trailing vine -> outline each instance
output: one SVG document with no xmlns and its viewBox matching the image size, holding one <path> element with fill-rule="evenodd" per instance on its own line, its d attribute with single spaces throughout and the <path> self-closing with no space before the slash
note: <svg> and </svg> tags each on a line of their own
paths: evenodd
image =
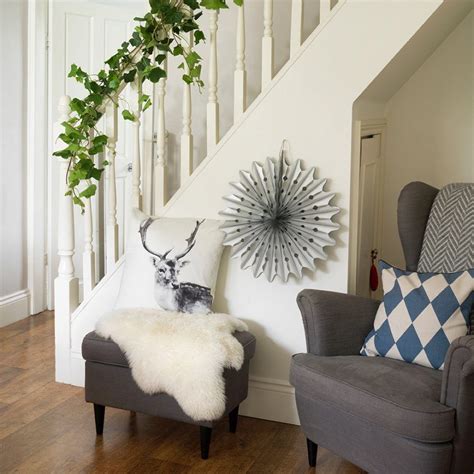
<svg viewBox="0 0 474 474">
<path fill-rule="evenodd" d="M 152 105 L 151 98 L 143 92 L 142 85 L 146 80 L 156 83 L 167 76 L 164 66 L 167 54 L 182 58 L 182 62 L 178 67 L 184 70 L 182 77 L 184 82 L 201 88 L 204 84 L 201 78 L 201 58 L 193 47 L 206 39 L 197 22 L 204 9 L 219 9 L 228 8 L 225 0 L 149 0 L 150 10 L 142 17 L 134 18 L 138 23 L 130 39 L 124 42 L 114 55 L 105 61 L 105 67 L 96 74 L 89 74 L 74 63 L 67 77 L 73 78 L 84 86 L 87 95 L 82 99 L 74 98 L 70 101 L 71 117 L 61 125 L 65 128 L 58 138 L 64 142 L 66 147 L 53 153 L 57 157 L 68 160 L 67 189 L 66 195 L 71 195 L 74 203 L 84 209 L 85 200 L 95 195 L 98 186 L 93 181 L 99 181 L 104 170 L 96 162 L 96 156 L 104 151 L 110 138 L 98 129 L 98 123 L 104 114 L 107 101 L 111 101 L 116 106 L 126 106 L 122 112 L 123 119 L 134 122 L 139 118 L 124 101 L 120 94 L 124 84 L 134 83 L 137 87 L 137 113 L 140 114 Z M 241 6 L 244 0 L 233 0 L 236 5 Z M 193 37 L 193 45 L 186 38 L 191 33 Z M 108 161 L 103 160 L 101 165 L 106 166 Z"/>
</svg>

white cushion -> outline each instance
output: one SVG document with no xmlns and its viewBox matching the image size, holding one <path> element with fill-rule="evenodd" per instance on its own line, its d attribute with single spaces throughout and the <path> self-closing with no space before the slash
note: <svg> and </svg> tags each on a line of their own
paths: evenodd
<svg viewBox="0 0 474 474">
<path fill-rule="evenodd" d="M 198 220 L 194 218 L 152 218 L 138 210 L 134 210 L 130 220 L 129 232 L 125 255 L 125 266 L 118 298 L 115 305 L 115 309 L 136 307 L 149 308 L 160 308 L 166 310 L 193 313 L 209 313 L 211 309 L 218 271 L 223 248 L 222 244 L 224 235 L 219 229 L 220 222 L 216 220 Z M 144 247 L 139 229 L 141 228 L 148 252 Z M 197 230 L 194 241 L 189 240 L 197 226 Z M 188 253 L 180 258 L 176 258 L 189 249 Z M 147 220 L 149 225 L 143 226 Z"/>
</svg>

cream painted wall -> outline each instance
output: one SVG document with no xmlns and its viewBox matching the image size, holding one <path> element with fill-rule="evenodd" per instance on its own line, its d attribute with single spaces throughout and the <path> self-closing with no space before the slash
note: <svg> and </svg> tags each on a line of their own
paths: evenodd
<svg viewBox="0 0 474 474">
<path fill-rule="evenodd" d="M 27 30 L 27 1 L 7 1 L 0 2 L 0 176 L 0 301 L 4 297 L 25 289 L 27 285 L 26 262 L 26 92 Z"/>
<path fill-rule="evenodd" d="M 387 131 L 382 232 L 383 242 L 381 257 L 396 265 L 405 266 L 397 228 L 396 209 L 399 192 L 409 181 L 420 180 L 437 187 L 453 182 L 474 182 L 474 11 L 469 14 L 388 102 L 386 107 Z"/>
</svg>

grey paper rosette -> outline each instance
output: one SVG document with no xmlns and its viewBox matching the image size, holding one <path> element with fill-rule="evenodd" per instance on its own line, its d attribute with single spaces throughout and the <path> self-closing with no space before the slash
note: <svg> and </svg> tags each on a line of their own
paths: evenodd
<svg viewBox="0 0 474 474">
<path fill-rule="evenodd" d="M 328 234 L 339 228 L 339 224 L 332 221 L 332 217 L 339 212 L 339 208 L 329 205 L 335 194 L 323 191 L 327 179 L 315 179 L 315 167 L 303 171 L 301 159 L 289 164 L 283 149 L 279 159 L 267 158 L 264 164 L 253 162 L 251 171 L 240 171 L 239 175 L 240 181 L 230 183 L 235 193 L 223 198 L 230 204 L 221 214 L 227 218 L 220 228 L 227 234 L 223 244 L 232 246 L 232 257 L 241 257 L 241 269 L 252 267 L 254 276 L 258 278 L 263 272 L 268 280 L 272 282 L 277 274 L 283 281 L 287 281 L 291 273 L 301 279 L 303 267 L 315 271 L 315 259 L 327 259 L 324 247 L 334 245 L 336 241 Z"/>
</svg>

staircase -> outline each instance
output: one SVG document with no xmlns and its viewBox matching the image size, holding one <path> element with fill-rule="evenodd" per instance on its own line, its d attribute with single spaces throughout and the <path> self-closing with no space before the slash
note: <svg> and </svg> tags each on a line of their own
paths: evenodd
<svg viewBox="0 0 474 474">
<path fill-rule="evenodd" d="M 217 41 L 219 14 L 213 11 L 209 14 L 206 142 L 208 155 L 194 169 L 191 90 L 183 85 L 181 120 L 179 190 L 168 200 L 165 106 L 166 82 L 162 79 L 157 87 L 155 100 L 159 104 L 156 131 L 157 158 L 151 168 L 144 165 L 140 122 L 134 128 L 134 151 L 132 157 L 131 204 L 157 215 L 216 217 L 224 205 L 220 197 L 228 193 L 227 183 L 237 179 L 239 170 L 249 168 L 252 161 L 261 161 L 267 156 L 276 156 L 283 137 L 290 141 L 292 155 L 305 160 L 309 166 L 316 166 L 318 175 L 329 179 L 329 188 L 337 194 L 336 205 L 343 209 L 339 222 L 342 226 L 327 262 L 319 263 L 316 274 L 305 274 L 301 281 L 291 280 L 286 284 L 256 280 L 225 252 L 216 295 L 216 310 L 232 313 L 247 320 L 259 346 L 251 378 L 250 396 L 243 413 L 258 417 L 297 423 L 292 390 L 287 381 L 290 354 L 304 350 L 304 337 L 295 302 L 297 291 L 308 286 L 337 291 L 347 291 L 348 271 L 348 249 L 352 143 L 352 104 L 363 91 L 441 4 L 441 0 L 422 2 L 404 2 L 340 0 L 336 3 L 320 0 L 320 22 L 302 44 L 303 0 L 291 0 L 290 60 L 274 75 L 274 41 L 272 27 L 272 0 L 262 0 L 263 26 L 261 72 L 261 94 L 250 104 L 246 104 L 245 27 L 245 10 L 240 8 L 237 14 L 233 112 L 234 124 L 221 138 L 219 131 L 219 115 Z M 110 140 L 107 153 L 108 166 L 102 201 L 87 205 L 84 217 L 75 218 L 71 200 L 64 195 L 67 163 L 62 163 L 60 172 L 58 245 L 59 265 L 55 286 L 56 327 L 56 379 L 61 382 L 82 385 L 84 370 L 80 350 L 83 336 L 92 329 L 98 317 L 112 308 L 119 290 L 124 259 L 119 253 L 119 226 L 117 218 L 117 196 L 114 164 L 117 135 L 117 109 L 107 108 L 107 129 Z M 84 298 L 79 302 L 79 279 L 75 274 L 73 257 L 75 252 L 74 225 L 82 227 L 84 241 L 81 278 Z M 97 226 L 103 226 L 105 237 L 104 251 L 97 256 L 98 242 L 93 242 Z M 59 124 L 69 116 L 68 98 L 62 97 L 59 106 Z"/>
</svg>

